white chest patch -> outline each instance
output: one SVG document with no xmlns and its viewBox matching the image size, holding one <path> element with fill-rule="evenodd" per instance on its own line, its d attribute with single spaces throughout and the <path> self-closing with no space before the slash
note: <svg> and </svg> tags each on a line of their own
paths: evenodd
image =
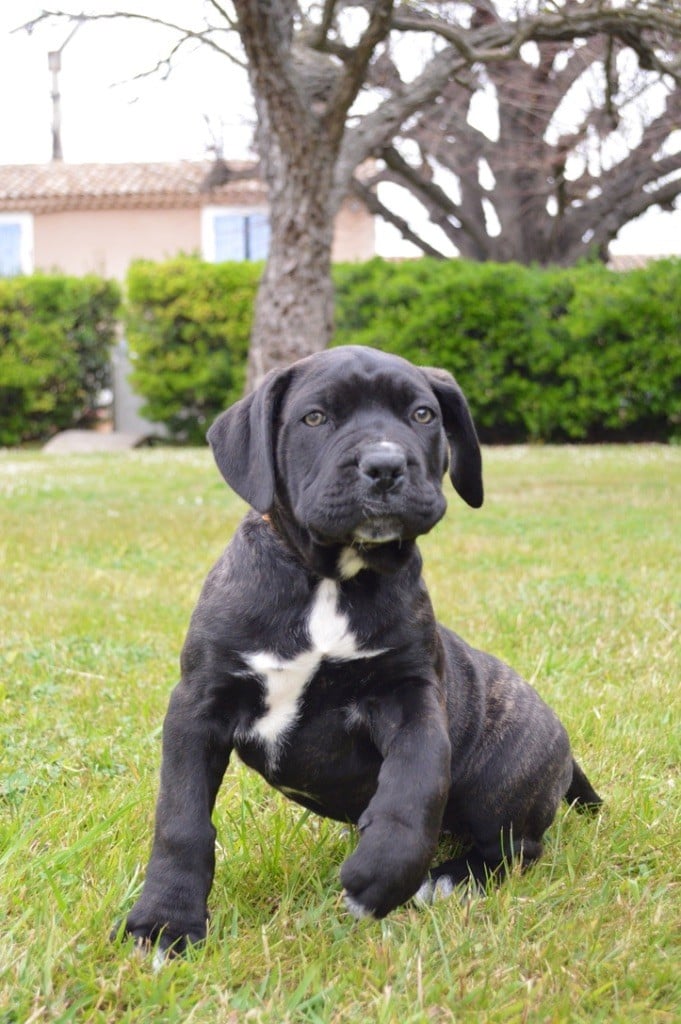
<svg viewBox="0 0 681 1024">
<path fill-rule="evenodd" d="M 245 656 L 246 663 L 263 679 L 266 691 L 266 711 L 252 726 L 251 734 L 275 745 L 297 718 L 301 695 L 324 660 L 345 661 L 378 656 L 383 650 L 360 649 L 350 628 L 347 616 L 338 610 L 338 584 L 333 580 L 324 578 L 319 585 L 308 615 L 307 628 L 310 646 L 292 659 L 284 660 L 269 651 L 256 652 Z"/>
</svg>

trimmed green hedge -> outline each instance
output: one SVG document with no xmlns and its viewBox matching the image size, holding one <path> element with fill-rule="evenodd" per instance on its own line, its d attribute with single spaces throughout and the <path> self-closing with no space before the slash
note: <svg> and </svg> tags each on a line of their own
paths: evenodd
<svg viewBox="0 0 681 1024">
<path fill-rule="evenodd" d="M 417 363 L 445 367 L 455 374 L 468 396 L 481 437 L 488 442 L 542 441 L 667 440 L 681 433 L 681 261 L 660 261 L 631 273 L 615 273 L 596 263 L 565 270 L 423 259 L 395 264 L 378 259 L 366 263 L 335 266 L 337 344 L 360 343 L 398 353 Z M 128 338 L 135 357 L 133 383 L 146 400 L 145 414 L 167 425 L 172 437 L 201 442 L 212 419 L 242 393 L 254 298 L 261 267 L 248 263 L 212 265 L 184 256 L 163 264 L 137 263 L 128 276 Z"/>
<path fill-rule="evenodd" d="M 597 263 L 566 269 L 541 269 L 512 264 L 478 264 L 461 261 L 440 262 L 426 259 L 395 264 L 376 259 L 366 264 L 336 268 L 336 344 L 357 343 L 371 345 L 399 354 L 418 363 L 442 366 L 455 374 L 467 394 L 482 439 L 491 442 L 527 441 L 668 440 L 681 434 L 681 260 L 652 262 L 644 269 L 626 273 L 614 272 Z"/>
<path fill-rule="evenodd" d="M 31 276 L 0 279 L 0 445 L 14 445 L 28 441 L 42 440 L 75 424 L 93 408 L 98 392 L 110 382 L 110 349 L 114 340 L 120 293 L 117 284 L 92 276 L 79 278 L 53 274 L 36 274 Z"/>
<path fill-rule="evenodd" d="M 566 270 L 427 260 L 394 263 L 379 260 L 335 267 L 337 329 L 334 344 L 362 343 L 398 353 L 418 363 L 445 367 L 457 376 L 468 397 L 482 439 L 489 442 L 527 441 L 667 440 L 681 436 L 681 260 L 659 261 L 633 273 L 614 273 L 595 263 Z M 163 264 L 136 262 L 128 273 L 126 323 L 134 369 L 132 383 L 146 401 L 145 414 L 167 426 L 172 438 L 200 444 L 213 417 L 242 394 L 254 300 L 262 267 L 249 263 L 208 265 L 195 257 L 180 257 Z M 98 278 L 37 275 L 0 280 L 0 445 L 43 439 L 77 422 L 92 408 L 98 391 L 109 382 L 109 359 L 119 301 L 118 286 Z"/>
<path fill-rule="evenodd" d="M 204 443 L 207 429 L 215 416 L 243 394 L 255 295 L 262 267 L 251 262 L 211 264 L 190 256 L 182 256 L 161 264 L 145 261 L 136 262 L 130 268 L 127 279 L 126 333 L 133 361 L 132 385 L 146 401 L 141 412 L 152 420 L 165 424 L 172 438 L 183 442 Z"/>
</svg>

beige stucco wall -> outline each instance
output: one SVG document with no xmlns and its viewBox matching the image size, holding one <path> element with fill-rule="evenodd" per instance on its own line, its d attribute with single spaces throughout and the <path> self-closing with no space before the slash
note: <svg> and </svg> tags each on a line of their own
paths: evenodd
<svg viewBox="0 0 681 1024">
<path fill-rule="evenodd" d="M 59 270 L 77 275 L 90 272 L 123 280 L 131 260 L 138 258 L 162 260 L 182 252 L 199 252 L 201 248 L 201 212 L 199 208 L 181 209 L 72 211 L 36 214 L 34 218 L 34 267 L 43 271 Z M 343 206 L 336 221 L 332 258 L 334 262 L 369 259 L 375 254 L 374 219 L 358 201 L 349 199 Z"/>
<path fill-rule="evenodd" d="M 48 271 L 57 269 L 75 275 L 92 272 L 108 277 L 123 279 L 131 260 L 138 258 L 161 260 L 183 252 L 198 252 L 200 248 L 200 211 L 195 208 L 168 210 L 99 210 L 36 214 L 34 221 L 34 248 L 36 269 Z"/>
<path fill-rule="evenodd" d="M 351 262 L 369 259 L 375 255 L 375 231 L 374 220 L 365 207 L 357 199 L 348 199 L 343 205 L 336 220 L 332 256 L 334 262 L 346 261 Z"/>
</svg>

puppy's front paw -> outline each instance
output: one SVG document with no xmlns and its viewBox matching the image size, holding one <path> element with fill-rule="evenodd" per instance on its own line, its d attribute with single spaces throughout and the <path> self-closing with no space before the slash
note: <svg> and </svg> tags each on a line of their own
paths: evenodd
<svg viewBox="0 0 681 1024">
<path fill-rule="evenodd" d="M 357 919 L 370 917 L 375 918 L 383 917 L 396 905 L 386 899 L 382 891 L 384 886 L 378 866 L 366 865 L 358 849 L 341 867 L 341 881 L 344 887 L 343 898 L 348 911 Z"/>
<path fill-rule="evenodd" d="M 345 905 L 350 914 L 358 920 L 369 917 L 369 918 L 373 918 L 374 916 L 373 912 L 362 904 L 359 900 L 350 895 L 347 891 L 344 891 L 343 898 Z"/>
<path fill-rule="evenodd" d="M 169 917 L 163 922 L 164 915 L 138 915 L 134 909 L 126 919 L 115 926 L 110 935 L 112 942 L 129 937 L 134 939 L 136 948 L 145 951 L 154 949 L 154 965 L 157 967 L 167 959 L 183 955 L 189 947 L 199 945 L 205 940 L 207 932 L 207 920 L 180 922 Z"/>
<path fill-rule="evenodd" d="M 428 855 L 408 860 L 404 855 L 406 844 L 402 845 L 398 854 L 384 843 L 376 842 L 376 836 L 367 832 L 363 833 L 359 846 L 343 865 L 341 869 L 341 881 L 343 885 L 345 903 L 351 913 L 357 918 L 369 916 L 380 919 L 402 904 L 406 903 L 419 887 L 428 865 Z"/>
</svg>

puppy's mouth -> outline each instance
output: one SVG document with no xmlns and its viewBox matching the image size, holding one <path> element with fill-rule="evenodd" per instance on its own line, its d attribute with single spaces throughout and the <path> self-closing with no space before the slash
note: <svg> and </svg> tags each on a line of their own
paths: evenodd
<svg viewBox="0 0 681 1024">
<path fill-rule="evenodd" d="M 353 543 L 362 546 L 384 544 L 403 539 L 403 524 L 397 516 L 377 516 L 365 520 L 356 526 L 352 533 Z"/>
</svg>

